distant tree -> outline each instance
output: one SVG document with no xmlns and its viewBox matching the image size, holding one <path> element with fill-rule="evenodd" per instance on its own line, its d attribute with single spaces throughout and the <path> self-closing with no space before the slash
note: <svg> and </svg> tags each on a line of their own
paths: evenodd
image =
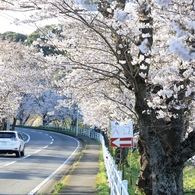
<svg viewBox="0 0 195 195">
<path fill-rule="evenodd" d="M 42 123 L 44 127 L 47 122 L 48 118 L 48 113 L 52 112 L 56 110 L 55 107 L 59 104 L 58 101 L 63 99 L 66 97 L 58 95 L 55 90 L 49 89 L 45 92 L 41 93 L 37 96 L 32 99 L 32 105 L 31 105 L 33 109 L 34 113 L 39 114 L 42 118 Z"/>
<path fill-rule="evenodd" d="M 32 44 L 33 42 L 34 41 L 38 39 L 39 37 L 40 39 L 40 32 L 37 30 L 35 31 L 29 35 L 28 36 L 27 40 L 27 44 Z"/>
<path fill-rule="evenodd" d="M 27 35 L 22 34 L 9 31 L 7 32 L 6 32 L 0 35 L 1 39 L 4 40 L 10 40 L 16 42 L 25 42 L 23 41 L 27 40 Z"/>
</svg>

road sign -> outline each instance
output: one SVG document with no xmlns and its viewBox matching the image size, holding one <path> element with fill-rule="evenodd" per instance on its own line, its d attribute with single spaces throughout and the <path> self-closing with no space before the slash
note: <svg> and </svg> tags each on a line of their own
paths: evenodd
<svg viewBox="0 0 195 195">
<path fill-rule="evenodd" d="M 133 138 L 129 137 L 130 138 L 111 138 L 111 147 L 129 147 L 133 146 Z"/>
<path fill-rule="evenodd" d="M 59 94 L 63 93 L 63 89 L 60 87 L 59 86 L 56 90 L 56 93 Z"/>
<path fill-rule="evenodd" d="M 132 120 L 125 125 L 120 125 L 120 123 L 116 122 L 111 122 L 111 147 L 129 147 L 133 146 L 133 125 Z"/>
</svg>

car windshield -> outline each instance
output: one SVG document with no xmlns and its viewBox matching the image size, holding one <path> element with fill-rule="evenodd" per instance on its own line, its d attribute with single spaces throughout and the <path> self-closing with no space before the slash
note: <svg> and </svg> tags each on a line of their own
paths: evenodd
<svg viewBox="0 0 195 195">
<path fill-rule="evenodd" d="M 15 133 L 0 133 L 0 138 L 15 138 L 16 137 Z"/>
</svg>

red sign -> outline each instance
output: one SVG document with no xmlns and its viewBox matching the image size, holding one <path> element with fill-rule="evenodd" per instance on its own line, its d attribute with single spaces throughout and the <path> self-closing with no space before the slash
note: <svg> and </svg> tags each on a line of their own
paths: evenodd
<svg viewBox="0 0 195 195">
<path fill-rule="evenodd" d="M 57 87 L 56 93 L 59 94 L 63 93 L 63 90 L 60 86 L 58 89 Z"/>
<path fill-rule="evenodd" d="M 125 125 L 121 125 L 121 123 L 115 122 L 111 122 L 111 147 L 129 147 L 133 146 L 133 125 L 132 121 L 130 121 Z"/>
<path fill-rule="evenodd" d="M 111 138 L 111 145 L 109 146 L 114 147 L 129 147 L 133 146 L 133 138 L 131 137 L 127 138 L 127 137 L 123 138 Z"/>
</svg>

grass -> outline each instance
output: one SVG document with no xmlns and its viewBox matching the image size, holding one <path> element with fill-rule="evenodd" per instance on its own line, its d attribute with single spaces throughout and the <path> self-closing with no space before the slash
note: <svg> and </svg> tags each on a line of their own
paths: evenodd
<svg viewBox="0 0 195 195">
<path fill-rule="evenodd" d="M 57 195 L 61 189 L 62 190 L 66 185 L 66 183 L 61 181 L 59 182 L 57 182 L 54 187 L 54 191 L 52 195 Z"/>
<path fill-rule="evenodd" d="M 195 195 L 195 167 L 192 163 L 188 162 L 187 161 L 187 166 L 184 168 L 183 173 L 183 179 L 184 191 L 186 195 Z"/>
<path fill-rule="evenodd" d="M 100 150 L 99 161 L 99 173 L 97 175 L 97 180 L 95 186 L 97 189 L 98 190 L 97 195 L 108 195 L 110 194 L 110 190 L 109 185 L 107 179 L 106 169 L 104 163 L 103 156 L 103 152 L 104 151 Z"/>
<path fill-rule="evenodd" d="M 52 127 L 47 127 L 39 126 L 35 126 L 21 125 L 17 125 L 14 127 L 31 127 L 32 128 L 33 127 L 35 129 L 41 129 L 39 128 L 49 130 L 55 130 L 66 131 L 67 132 L 76 133 L 76 132 L 69 130 L 71 129 L 65 129 L 67 130 L 64 129 Z"/>
<path fill-rule="evenodd" d="M 124 179 L 127 180 L 128 180 L 128 190 L 129 194 L 134 195 L 135 193 L 134 189 L 135 187 L 138 176 L 140 169 L 140 167 L 138 159 L 138 153 L 136 149 L 131 155 L 131 173 L 130 171 L 130 167 L 125 167 Z M 130 165 L 130 151 L 127 157 L 129 165 Z"/>
<path fill-rule="evenodd" d="M 125 165 L 124 178 L 126 180 L 128 180 L 128 184 L 131 184 L 130 180 L 131 181 L 132 179 L 132 186 L 130 185 L 128 185 L 128 191 L 130 195 L 134 195 L 135 194 L 134 189 L 139 172 L 140 168 L 138 160 L 138 154 L 136 150 L 133 154 L 132 152 L 131 161 L 131 178 L 130 175 L 130 167 L 126 167 Z M 106 169 L 104 165 L 103 155 L 103 151 L 101 149 L 100 153 L 99 162 L 99 172 L 97 176 L 97 181 L 95 186 L 98 190 L 98 191 L 97 195 L 108 195 L 110 194 L 110 190 L 109 185 L 107 179 Z M 112 148 L 110 148 L 110 153 L 114 154 L 114 149 Z M 130 152 L 127 158 L 130 162 Z"/>
</svg>

